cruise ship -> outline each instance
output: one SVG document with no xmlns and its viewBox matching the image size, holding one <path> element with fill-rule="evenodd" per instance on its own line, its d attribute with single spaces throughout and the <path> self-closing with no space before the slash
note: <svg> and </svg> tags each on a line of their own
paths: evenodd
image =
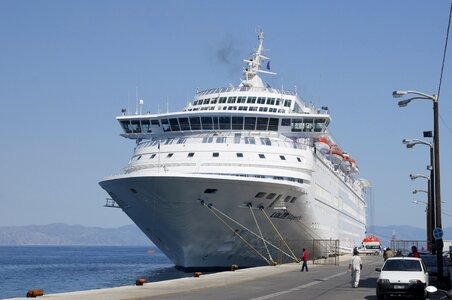
<svg viewBox="0 0 452 300">
<path fill-rule="evenodd" d="M 111 196 L 107 206 L 120 207 L 154 244 L 170 258 L 179 269 L 190 270 L 229 268 L 234 264 L 244 267 L 275 264 L 282 257 L 297 262 L 303 247 L 320 256 L 330 255 L 332 251 L 316 241 L 324 240 L 339 241 L 341 249 L 350 249 L 361 244 L 366 226 L 365 180 L 356 178 L 359 171 L 357 164 L 334 140 L 328 129 L 331 119 L 327 107 L 318 108 L 305 102 L 296 91 L 274 88 L 263 82 L 260 74 L 273 74 L 269 69 L 269 58 L 263 55 L 263 32 L 258 34 L 258 47 L 245 62 L 243 77 L 239 85 L 197 91 L 192 101 L 180 111 L 154 114 L 142 114 L 138 108 L 134 115 L 124 111 L 116 118 L 122 129 L 121 137 L 137 141 L 132 157 L 120 175 L 107 177 L 98 184 Z"/>
</svg>

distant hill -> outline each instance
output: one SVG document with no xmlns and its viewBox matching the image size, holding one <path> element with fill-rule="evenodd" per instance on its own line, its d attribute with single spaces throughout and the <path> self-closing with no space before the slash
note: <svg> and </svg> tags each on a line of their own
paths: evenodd
<svg viewBox="0 0 452 300">
<path fill-rule="evenodd" d="M 137 226 L 133 225 L 128 225 L 117 228 L 86 227 L 79 225 L 70 225 L 59 223 L 54 224 L 4 227 L 0 227 L 0 245 L 116 245 L 121 246 L 152 245 L 151 241 L 143 234 Z"/>
<path fill-rule="evenodd" d="M 390 246 L 390 242 L 392 238 L 392 234 L 395 233 L 395 238 L 398 240 L 408 240 L 412 241 L 419 240 L 426 240 L 426 233 L 425 229 L 410 226 L 400 225 L 391 225 L 389 226 L 373 226 L 373 234 L 380 238 L 381 243 L 385 246 Z M 452 240 L 452 227 L 443 228 L 444 234 L 443 240 Z"/>
</svg>

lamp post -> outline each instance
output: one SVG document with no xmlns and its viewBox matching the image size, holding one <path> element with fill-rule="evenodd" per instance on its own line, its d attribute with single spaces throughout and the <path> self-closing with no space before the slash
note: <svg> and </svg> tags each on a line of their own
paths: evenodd
<svg viewBox="0 0 452 300">
<path fill-rule="evenodd" d="M 428 183 L 428 192 L 427 190 L 428 197 L 428 201 L 424 204 L 426 204 L 426 215 L 427 221 L 426 225 L 427 235 L 427 249 L 430 253 L 432 252 L 433 238 L 433 230 L 432 226 L 434 226 L 434 218 L 432 222 L 432 218 L 433 214 L 432 209 L 430 203 L 434 203 L 430 200 L 432 200 L 431 193 L 432 192 L 431 188 L 431 184 L 430 177 L 428 176 L 423 175 L 419 174 L 410 174 L 410 180 L 414 180 L 418 178 L 423 178 L 427 179 Z M 416 203 L 421 202 L 415 200 L 414 203 Z"/>
<path fill-rule="evenodd" d="M 434 135 L 433 139 L 434 161 L 432 165 L 434 172 L 434 181 L 432 176 L 432 183 L 434 182 L 434 186 L 435 196 L 435 203 L 436 209 L 435 214 L 436 228 L 442 228 L 441 209 L 441 200 L 440 177 L 440 168 L 439 145 L 439 126 L 438 97 L 435 95 L 429 95 L 421 92 L 409 90 L 405 91 L 400 90 L 392 92 L 393 98 L 399 98 L 405 95 L 415 95 L 415 96 L 398 102 L 399 107 L 405 107 L 413 100 L 431 100 L 433 103 L 433 109 Z M 443 259 L 442 255 L 443 245 L 442 239 L 438 239 L 436 242 L 438 277 L 438 281 L 443 282 Z"/>
<path fill-rule="evenodd" d="M 435 176 L 433 167 L 434 163 L 434 154 L 433 147 L 432 143 L 417 139 L 411 139 L 409 140 L 405 139 L 401 142 L 403 142 L 409 150 L 416 145 L 427 145 L 430 149 L 430 166 L 426 169 L 430 169 L 430 176 L 429 185 L 428 189 L 430 193 L 429 195 L 428 202 L 429 226 L 430 231 L 427 236 L 431 236 L 430 243 L 428 247 L 432 254 L 436 254 L 435 240 L 433 236 L 433 230 L 435 227 L 435 197 L 434 180 Z M 413 180 L 416 178 L 422 176 L 413 177 L 409 176 Z"/>
</svg>

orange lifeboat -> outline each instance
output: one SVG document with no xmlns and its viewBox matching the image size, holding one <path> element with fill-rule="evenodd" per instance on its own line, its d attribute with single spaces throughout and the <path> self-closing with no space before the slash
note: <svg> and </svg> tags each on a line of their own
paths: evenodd
<svg viewBox="0 0 452 300">
<path fill-rule="evenodd" d="M 351 160 L 348 154 L 344 152 L 342 156 L 343 156 L 343 161 L 340 166 L 340 168 L 343 172 L 348 173 L 351 171 L 351 167 L 352 165 Z"/>
<path fill-rule="evenodd" d="M 359 173 L 359 169 L 357 165 L 355 160 L 354 159 L 350 159 L 351 165 L 351 172 L 354 173 Z"/>
<path fill-rule="evenodd" d="M 331 162 L 335 165 L 340 165 L 344 159 L 343 156 L 343 151 L 337 146 L 339 145 L 332 144 L 329 153 L 329 158 Z"/>
<path fill-rule="evenodd" d="M 326 138 L 322 137 L 315 143 L 316 150 L 317 148 L 321 153 L 325 154 L 329 152 L 331 148 L 330 142 L 326 139 Z"/>
</svg>

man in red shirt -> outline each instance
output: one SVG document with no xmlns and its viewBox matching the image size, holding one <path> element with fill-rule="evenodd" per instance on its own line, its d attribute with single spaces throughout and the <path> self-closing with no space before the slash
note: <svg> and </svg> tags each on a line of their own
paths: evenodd
<svg viewBox="0 0 452 300">
<path fill-rule="evenodd" d="M 303 254 L 302 259 L 303 262 L 301 272 L 303 272 L 305 268 L 307 273 L 308 272 L 308 268 L 307 264 L 308 258 L 308 252 L 305 248 L 301 249 L 303 250 Z"/>
</svg>

